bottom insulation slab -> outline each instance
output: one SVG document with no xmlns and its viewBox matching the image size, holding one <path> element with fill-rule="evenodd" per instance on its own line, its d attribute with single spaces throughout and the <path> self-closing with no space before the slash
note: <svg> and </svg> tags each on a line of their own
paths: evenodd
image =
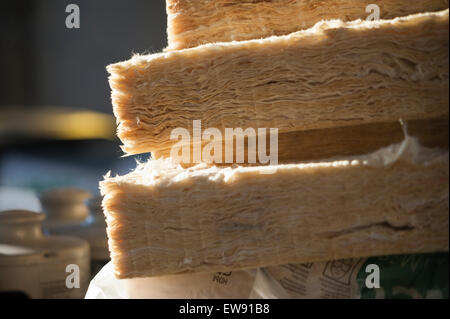
<svg viewBox="0 0 450 319">
<path fill-rule="evenodd" d="M 449 159 L 448 150 L 424 148 L 414 139 L 407 137 L 403 143 L 393 145 L 370 154 L 337 161 L 258 167 L 217 168 L 200 165 L 187 169 L 172 164 L 167 160 L 155 160 L 139 165 L 137 169 L 126 176 L 107 177 L 99 185 L 104 196 L 103 205 L 108 225 L 109 246 L 117 278 L 130 278 L 192 272 L 211 272 L 276 265 L 381 255 L 442 251 L 449 250 Z"/>
</svg>

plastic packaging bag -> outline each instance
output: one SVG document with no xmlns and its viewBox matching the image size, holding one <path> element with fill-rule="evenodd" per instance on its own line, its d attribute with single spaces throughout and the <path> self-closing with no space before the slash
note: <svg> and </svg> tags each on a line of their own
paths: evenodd
<svg viewBox="0 0 450 319">
<path fill-rule="evenodd" d="M 222 298 L 226 299 L 241 298 L 261 298 L 265 299 L 284 298 L 308 299 L 313 298 L 335 298 L 339 299 L 360 298 L 448 298 L 449 275 L 449 253 L 444 253 L 405 255 L 338 260 L 333 261 L 268 267 L 252 270 L 242 270 L 225 273 L 202 273 L 119 280 L 114 277 L 112 263 L 108 263 L 91 282 L 86 297 L 99 299 L 110 298 L 130 298 L 205 299 Z M 365 280 L 371 273 L 369 265 L 376 265 L 379 270 L 379 288 L 368 288 Z"/>
<path fill-rule="evenodd" d="M 222 298 L 226 299 L 241 298 L 249 298 L 252 290 L 256 275 L 257 270 L 243 270 L 224 273 L 200 273 L 175 275 L 145 278 L 125 279 L 115 279 L 112 262 L 109 262 L 93 279 L 90 284 L 86 297 L 88 299 L 115 299 L 130 298 L 139 299 L 143 298 L 150 299 L 205 299 Z"/>
<path fill-rule="evenodd" d="M 332 261 L 292 265 L 286 265 L 263 268 L 257 274 L 252 295 L 263 298 L 294 298 L 349 299 L 362 298 L 366 299 L 422 298 L 448 298 L 449 276 L 449 253 L 436 253 L 432 254 L 399 255 L 354 259 L 336 260 Z M 379 288 L 373 287 L 368 287 L 366 281 L 370 275 L 369 281 L 376 280 L 374 276 L 378 276 Z"/>
</svg>

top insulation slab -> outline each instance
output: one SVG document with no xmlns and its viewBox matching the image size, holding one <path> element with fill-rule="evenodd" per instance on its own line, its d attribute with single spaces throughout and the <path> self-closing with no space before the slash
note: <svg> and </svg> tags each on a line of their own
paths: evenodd
<svg viewBox="0 0 450 319">
<path fill-rule="evenodd" d="M 118 122 L 118 135 L 124 144 L 123 148 L 129 155 L 168 149 L 177 142 L 169 139 L 175 127 L 192 131 L 194 120 L 200 120 L 203 128 L 217 128 L 223 133 L 226 128 L 277 128 L 279 133 L 393 121 L 435 118 L 449 114 L 449 30 L 448 9 L 441 12 L 418 14 L 392 20 L 343 22 L 338 20 L 319 23 L 312 28 L 287 35 L 256 40 L 203 45 L 195 48 L 143 56 L 137 55 L 129 60 L 108 66 L 114 112 Z"/>
<path fill-rule="evenodd" d="M 207 43 L 237 41 L 255 39 L 276 35 L 285 35 L 303 29 L 309 28 L 321 20 L 340 19 L 347 21 L 370 18 L 377 12 L 372 9 L 375 2 L 378 7 L 380 18 L 387 19 L 423 12 L 438 11 L 448 8 L 448 0 L 422 0 L 418 1 L 404 0 L 383 0 L 374 2 L 373 0 L 273 0 L 269 1 L 241 0 L 166 0 L 167 5 L 169 50 L 188 48 Z"/>
</svg>

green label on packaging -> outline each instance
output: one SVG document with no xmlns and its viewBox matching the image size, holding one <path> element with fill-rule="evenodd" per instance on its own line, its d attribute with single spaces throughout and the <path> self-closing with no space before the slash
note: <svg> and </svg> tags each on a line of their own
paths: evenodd
<svg viewBox="0 0 450 319">
<path fill-rule="evenodd" d="M 357 283 L 360 289 L 361 297 L 366 299 L 377 298 L 385 298 L 390 299 L 403 298 L 444 298 L 448 299 L 449 275 L 449 252 L 445 253 L 405 255 L 401 255 L 377 257 L 368 258 L 360 269 L 357 276 Z M 379 288 L 367 288 L 366 281 L 368 274 L 366 270 L 370 264 L 378 266 L 379 272 Z"/>
</svg>

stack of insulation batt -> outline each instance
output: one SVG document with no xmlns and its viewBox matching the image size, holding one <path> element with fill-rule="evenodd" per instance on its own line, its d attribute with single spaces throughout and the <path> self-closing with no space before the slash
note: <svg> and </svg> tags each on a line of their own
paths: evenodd
<svg viewBox="0 0 450 319">
<path fill-rule="evenodd" d="M 120 279 L 195 272 L 210 272 L 357 257 L 422 252 L 447 251 L 449 243 L 449 184 L 448 125 L 449 103 L 449 48 L 448 1 L 424 1 L 388 0 L 378 1 L 381 19 L 367 22 L 366 1 L 340 1 L 288 0 L 266 1 L 232 0 L 207 1 L 167 0 L 169 46 L 164 52 L 145 56 L 137 55 L 126 61 L 108 66 L 114 112 L 118 122 L 118 135 L 127 154 L 152 153 L 152 159 L 125 176 L 107 176 L 100 184 L 108 226 L 109 246 L 116 276 Z M 174 161 L 173 149 L 181 144 L 171 136 L 179 128 L 197 135 L 195 121 L 205 128 L 214 128 L 214 152 L 225 148 L 223 138 L 229 128 L 277 129 L 278 163 L 261 163 L 248 161 L 225 163 L 221 152 L 216 163 L 195 160 L 194 150 L 204 148 L 205 141 L 186 140 L 190 163 Z"/>
</svg>

